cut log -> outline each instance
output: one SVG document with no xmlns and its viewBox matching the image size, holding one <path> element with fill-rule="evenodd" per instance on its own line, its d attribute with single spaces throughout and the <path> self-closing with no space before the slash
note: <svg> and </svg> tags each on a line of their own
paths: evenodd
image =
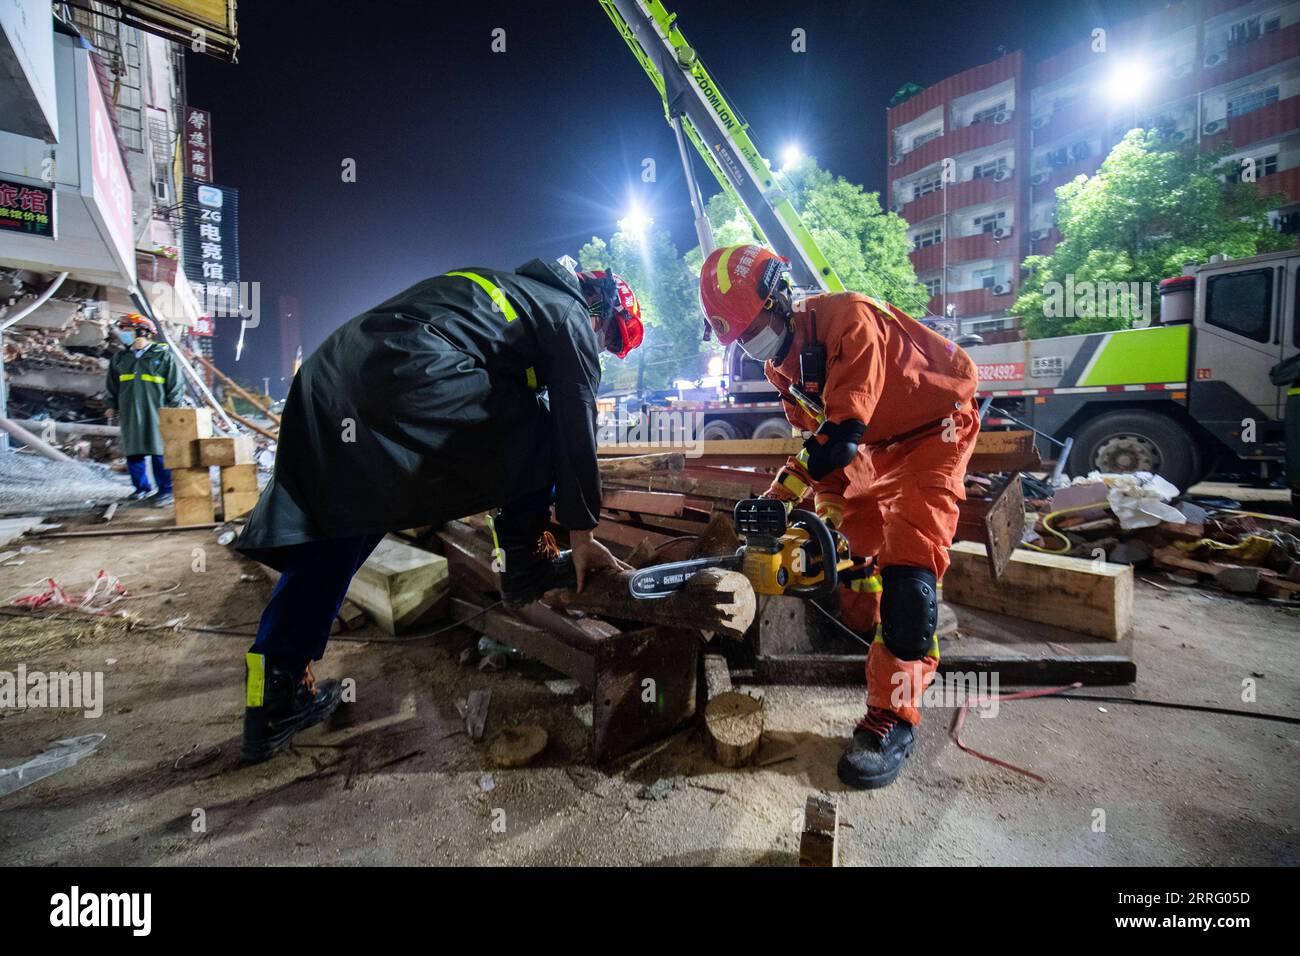
<svg viewBox="0 0 1300 956">
<path fill-rule="evenodd" d="M 734 768 L 746 765 L 757 751 L 762 739 L 764 716 L 762 701 L 743 692 L 725 691 L 709 700 L 705 710 L 705 725 L 713 745 L 715 759 L 724 766 Z"/>
<path fill-rule="evenodd" d="M 534 724 L 503 728 L 494 735 L 488 746 L 488 756 L 494 766 L 502 768 L 520 767 L 528 765 L 544 751 L 548 742 L 548 733 L 542 728 Z"/>
<path fill-rule="evenodd" d="M 684 455 L 680 453 L 657 453 L 622 457 L 602 457 L 599 462 L 599 468 L 602 478 L 640 478 L 653 473 L 680 472 L 684 465 Z M 613 446 L 598 448 L 598 454 L 603 455 L 612 454 L 626 455 L 625 451 Z"/>
<path fill-rule="evenodd" d="M 943 580 L 943 598 L 953 603 L 983 609 L 1115 641 L 1128 637 L 1132 628 L 1133 568 L 1102 561 L 1015 550 L 999 582 L 992 581 L 984 545 L 965 541 L 948 549 L 952 562 Z"/>
<path fill-rule="evenodd" d="M 838 798 L 831 798 L 818 794 L 811 794 L 806 801 L 804 823 L 800 841 L 799 867 L 832 867 L 838 865 Z"/>
<path fill-rule="evenodd" d="M 719 512 L 714 514 L 706 528 L 701 532 L 692 551 L 693 558 L 733 555 L 742 543 L 735 530 L 734 515 Z"/>
<path fill-rule="evenodd" d="M 387 634 L 394 635 L 412 624 L 449 592 L 448 564 L 446 558 L 413 547 L 391 536 L 383 539 L 352 580 L 347 597 L 366 612 Z"/>
<path fill-rule="evenodd" d="M 632 572 L 595 574 L 588 579 L 584 590 L 558 589 L 546 593 L 544 601 L 561 608 L 585 610 L 611 618 L 680 627 L 709 632 L 721 632 L 736 639 L 742 637 L 754 619 L 757 599 L 749 582 L 741 572 L 710 568 L 694 574 L 683 589 L 666 597 L 647 600 L 632 598 L 629 587 Z"/>
</svg>

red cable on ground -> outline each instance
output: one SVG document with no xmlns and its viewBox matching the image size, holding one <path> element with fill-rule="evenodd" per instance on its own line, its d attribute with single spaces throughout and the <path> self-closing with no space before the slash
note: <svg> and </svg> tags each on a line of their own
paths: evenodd
<svg viewBox="0 0 1300 956">
<path fill-rule="evenodd" d="M 954 716 L 949 735 L 960 749 L 981 759 L 1029 777 L 1041 783 L 1046 783 L 1045 778 L 1023 768 L 976 750 L 966 745 L 961 738 L 961 733 L 968 711 L 972 704 L 980 704 L 1038 697 L 1056 694 L 1066 690 L 1079 688 L 1083 686 L 1080 681 L 1061 687 L 1024 691 L 1006 695 L 993 695 L 983 698 L 977 698 L 966 701 Z"/>
</svg>

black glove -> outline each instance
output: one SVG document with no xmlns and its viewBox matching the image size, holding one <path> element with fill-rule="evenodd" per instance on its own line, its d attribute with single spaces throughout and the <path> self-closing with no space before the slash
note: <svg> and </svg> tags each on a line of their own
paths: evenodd
<svg viewBox="0 0 1300 956">
<path fill-rule="evenodd" d="M 810 476 L 817 481 L 851 463 L 856 456 L 867 426 L 863 422 L 851 419 L 842 423 L 824 422 L 815 434 L 805 441 L 804 447 L 807 452 L 807 466 Z M 820 435 L 825 441 L 818 441 Z"/>
</svg>

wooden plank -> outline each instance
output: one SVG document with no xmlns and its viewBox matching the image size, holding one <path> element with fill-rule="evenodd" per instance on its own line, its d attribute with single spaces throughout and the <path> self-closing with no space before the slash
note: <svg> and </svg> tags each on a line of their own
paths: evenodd
<svg viewBox="0 0 1300 956">
<path fill-rule="evenodd" d="M 184 498 L 177 495 L 174 500 L 175 522 L 176 526 L 197 525 L 195 524 L 208 525 L 214 521 L 214 504 L 211 497 Z"/>
<path fill-rule="evenodd" d="M 576 648 L 556 638 L 541 628 L 521 620 L 508 612 L 496 609 L 484 612 L 477 605 L 452 597 L 451 604 L 452 616 L 469 628 L 519 650 L 528 657 L 569 676 L 589 690 L 595 686 L 595 661 L 593 653 Z"/>
<path fill-rule="evenodd" d="M 223 492 L 221 499 L 222 505 L 223 519 L 229 521 L 253 511 L 260 497 L 257 492 Z"/>
<path fill-rule="evenodd" d="M 176 499 L 196 499 L 205 500 L 211 503 L 212 493 L 212 487 L 209 469 L 201 467 L 185 469 L 172 469 L 173 492 Z"/>
<path fill-rule="evenodd" d="M 258 490 L 258 473 L 256 464 L 240 464 L 221 468 L 220 481 L 222 495 L 229 493 L 250 492 L 256 494 Z"/>
<path fill-rule="evenodd" d="M 1134 683 L 1136 676 L 1136 664 L 1132 659 L 1121 655 L 1054 655 L 1026 656 L 966 655 L 945 650 L 938 669 L 938 674 L 996 674 L 1001 686 L 1047 686 L 1068 684 L 1076 681 L 1089 686 L 1115 686 Z M 865 682 L 864 654 L 785 654 L 756 658 L 756 675 L 764 683 L 791 685 L 837 685 L 862 686 Z"/>
<path fill-rule="evenodd" d="M 165 440 L 169 438 L 187 440 L 212 437 L 211 410 L 206 408 L 178 408 L 164 407 L 159 410 L 159 423 L 160 431 Z"/>
<path fill-rule="evenodd" d="M 685 506 L 685 497 L 680 494 L 614 489 L 604 491 L 602 503 L 603 507 L 612 511 L 617 510 L 662 516 L 681 517 Z"/>
<path fill-rule="evenodd" d="M 164 464 L 169 469 L 194 468 L 200 465 L 198 446 L 198 439 L 186 438 L 168 438 L 164 436 Z"/>
<path fill-rule="evenodd" d="M 199 464 L 205 467 L 225 467 L 252 463 L 254 460 L 255 446 L 251 436 L 245 435 L 239 435 L 230 437 L 201 438 L 197 440 L 199 459 Z"/>
<path fill-rule="evenodd" d="M 1128 636 L 1132 630 L 1133 567 L 1088 559 L 1059 556 L 1018 549 L 1013 554 L 1000 581 L 992 581 L 985 546 L 974 542 L 959 542 L 948 549 L 952 564 L 943 580 L 944 600 L 1032 621 L 1060 626 L 1078 632 L 1116 641 Z"/>
<path fill-rule="evenodd" d="M 610 542 L 630 548 L 636 548 L 644 539 L 649 539 L 650 543 L 656 547 L 669 541 L 673 540 L 674 536 L 643 529 L 630 527 L 610 520 L 601 520 L 593 531 L 594 538 L 603 542 Z"/>
<path fill-rule="evenodd" d="M 384 538 L 354 577 L 346 596 L 369 614 L 386 634 L 396 634 L 410 625 L 449 592 L 449 576 L 447 560 L 441 556 L 411 546 L 389 535 Z"/>
<path fill-rule="evenodd" d="M 800 842 L 799 867 L 838 867 L 838 797 L 831 797 L 820 794 L 812 794 L 807 798 Z"/>
</svg>

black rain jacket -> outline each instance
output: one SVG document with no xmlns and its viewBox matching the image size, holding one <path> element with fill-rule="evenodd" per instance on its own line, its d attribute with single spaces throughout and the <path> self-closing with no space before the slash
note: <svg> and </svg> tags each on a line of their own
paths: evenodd
<svg viewBox="0 0 1300 956">
<path fill-rule="evenodd" d="M 236 545 L 241 552 L 276 567 L 275 549 L 310 541 L 383 532 L 443 522 L 499 506 L 555 484 L 557 521 L 569 529 L 591 529 L 598 521 L 601 493 L 596 451 L 595 397 L 600 380 L 599 343 L 576 279 L 563 265 L 534 259 L 513 273 L 475 267 L 427 279 L 341 326 L 307 359 L 294 379 L 283 412 L 274 472 Z"/>
</svg>

